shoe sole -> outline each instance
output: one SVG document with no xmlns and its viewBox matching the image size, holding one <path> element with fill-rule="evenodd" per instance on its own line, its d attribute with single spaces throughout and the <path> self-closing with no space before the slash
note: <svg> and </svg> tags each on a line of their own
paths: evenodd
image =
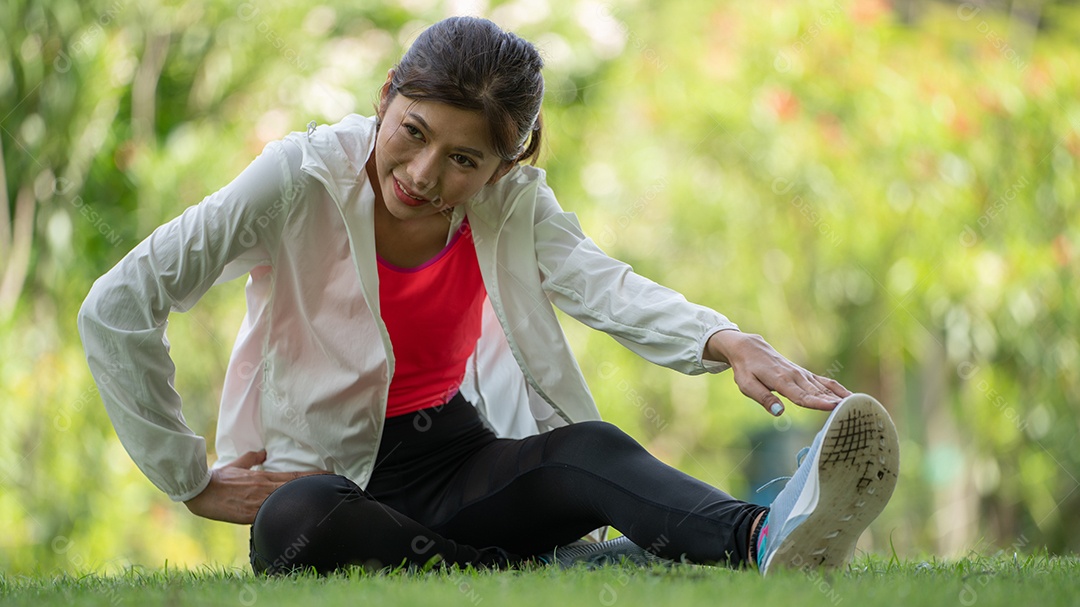
<svg viewBox="0 0 1080 607">
<path fill-rule="evenodd" d="M 579 544 L 554 550 L 551 559 L 562 568 L 572 568 L 583 564 L 590 569 L 600 567 L 626 563 L 643 567 L 658 564 L 671 565 L 673 562 L 650 553 L 634 544 L 625 535 L 614 539 L 592 544 Z"/>
<path fill-rule="evenodd" d="M 843 400 L 830 417 L 826 434 L 816 455 L 813 469 L 805 487 L 810 488 L 817 476 L 818 493 L 809 516 L 785 537 L 764 568 L 766 573 L 774 568 L 808 569 L 841 567 L 847 563 L 862 532 L 881 513 L 895 489 L 899 467 L 899 448 L 895 426 L 885 409 L 873 398 L 864 394 L 855 394 Z M 816 496 L 808 495 L 810 502 Z"/>
</svg>

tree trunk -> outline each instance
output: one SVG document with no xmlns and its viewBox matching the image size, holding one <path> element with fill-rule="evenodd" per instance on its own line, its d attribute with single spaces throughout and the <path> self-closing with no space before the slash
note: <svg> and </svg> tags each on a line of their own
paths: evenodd
<svg viewBox="0 0 1080 607">
<path fill-rule="evenodd" d="M 12 316 L 30 266 L 36 199 L 30 185 L 24 184 L 17 193 L 14 220 L 11 240 L 10 255 L 3 267 L 3 276 L 0 280 L 0 319 L 5 321 Z"/>
</svg>

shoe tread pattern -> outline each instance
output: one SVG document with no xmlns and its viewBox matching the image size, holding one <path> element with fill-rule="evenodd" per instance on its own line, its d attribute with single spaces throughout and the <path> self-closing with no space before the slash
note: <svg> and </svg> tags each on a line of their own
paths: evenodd
<svg viewBox="0 0 1080 607">
<path fill-rule="evenodd" d="M 854 398 L 832 421 L 822 444 L 818 462 L 819 501 L 812 514 L 784 540 L 785 546 L 780 546 L 770 566 L 799 569 L 832 568 L 840 567 L 847 563 L 862 532 L 881 513 L 895 489 L 899 470 L 898 443 L 895 427 L 884 408 L 872 398 Z"/>
</svg>

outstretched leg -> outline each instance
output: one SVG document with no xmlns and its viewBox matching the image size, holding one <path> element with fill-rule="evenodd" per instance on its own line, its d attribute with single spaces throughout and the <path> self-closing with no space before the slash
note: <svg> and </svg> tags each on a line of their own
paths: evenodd
<svg viewBox="0 0 1080 607">
<path fill-rule="evenodd" d="M 522 440 L 494 440 L 467 459 L 450 483 L 439 508 L 422 520 L 447 537 L 472 545 L 498 545 L 521 555 L 534 555 L 569 542 L 600 526 L 612 525 L 637 544 L 662 557 L 702 563 L 719 563 L 738 567 L 748 562 L 749 540 L 755 518 L 766 509 L 734 499 L 726 493 L 657 460 L 636 441 L 612 424 L 597 421 L 578 423 Z"/>
</svg>

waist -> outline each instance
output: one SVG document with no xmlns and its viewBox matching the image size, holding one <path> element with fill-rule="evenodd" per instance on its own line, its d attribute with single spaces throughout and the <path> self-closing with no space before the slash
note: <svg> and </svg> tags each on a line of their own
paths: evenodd
<svg viewBox="0 0 1080 607">
<path fill-rule="evenodd" d="M 447 402 L 410 413 L 385 419 L 375 466 L 380 471 L 420 459 L 440 456 L 448 451 L 464 447 L 476 447 L 496 438 L 483 422 L 476 409 L 459 392 Z"/>
</svg>

